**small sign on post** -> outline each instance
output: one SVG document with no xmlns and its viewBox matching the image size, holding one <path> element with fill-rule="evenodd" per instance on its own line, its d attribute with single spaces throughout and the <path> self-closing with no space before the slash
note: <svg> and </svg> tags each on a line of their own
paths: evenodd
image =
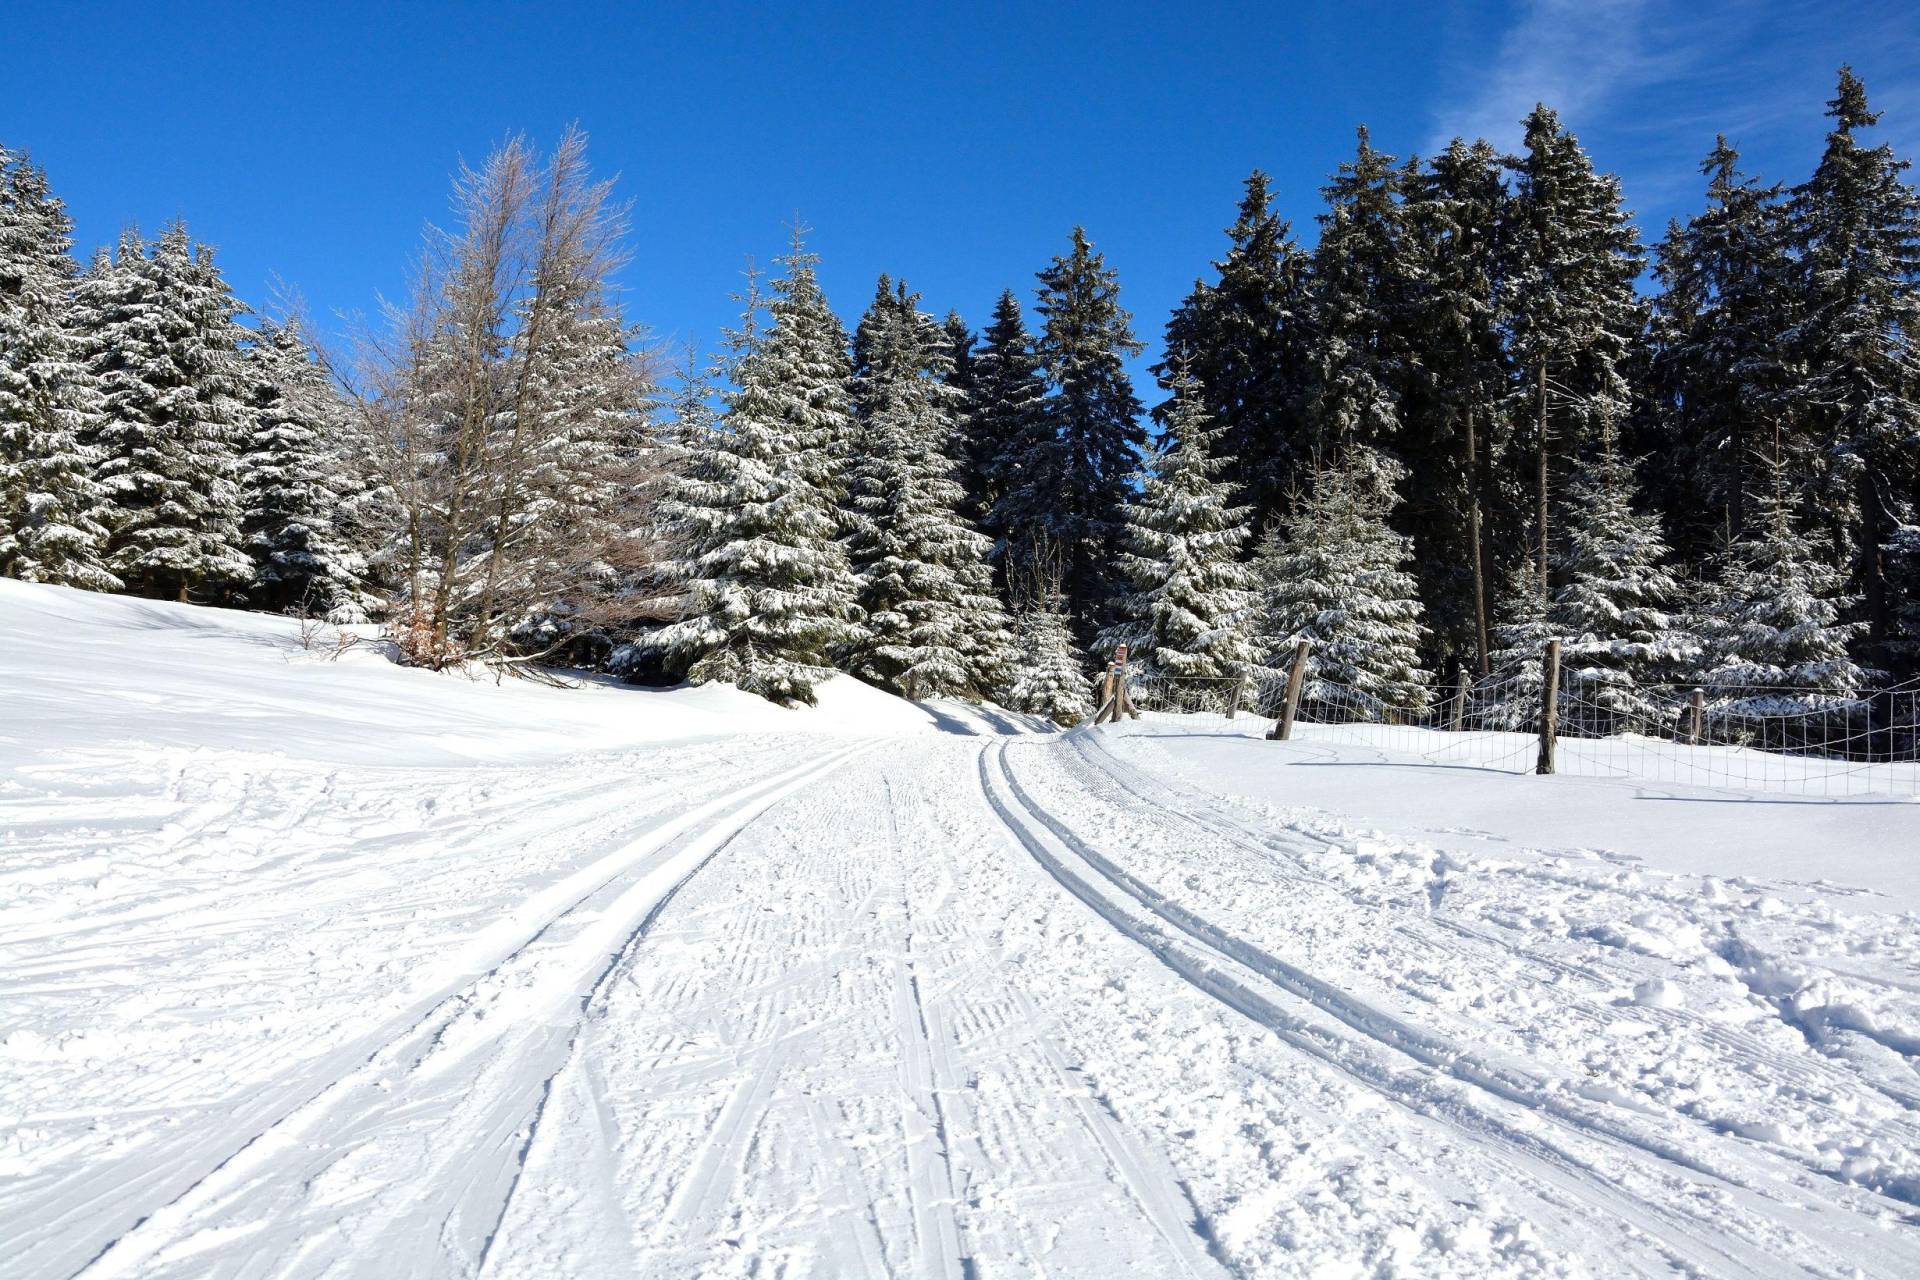
<svg viewBox="0 0 1920 1280">
<path fill-rule="evenodd" d="M 1557 736 L 1557 691 L 1560 663 L 1560 641 L 1555 639 L 1546 642 L 1542 666 L 1542 703 L 1539 730 L 1539 753 L 1535 773 L 1545 775 L 1554 774 L 1554 759 Z"/>
</svg>

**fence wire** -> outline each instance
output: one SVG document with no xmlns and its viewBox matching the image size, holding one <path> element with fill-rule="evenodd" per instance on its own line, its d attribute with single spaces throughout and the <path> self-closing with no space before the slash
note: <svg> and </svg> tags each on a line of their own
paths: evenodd
<svg viewBox="0 0 1920 1280">
<path fill-rule="evenodd" d="M 1823 797 L 1873 796 L 1920 797 L 1920 684 L 1839 696 L 1816 689 L 1751 687 L 1718 698 L 1689 685 L 1627 686 L 1609 683 L 1606 672 L 1564 670 L 1557 694 L 1555 773 L 1647 782 Z M 1538 666 L 1466 682 L 1402 687 L 1386 697 L 1317 679 L 1304 680 L 1294 724 L 1298 740 L 1369 747 L 1387 757 L 1516 773 L 1533 772 L 1539 757 L 1542 681 Z M 1169 677 L 1129 671 L 1126 688 L 1135 707 L 1144 714 L 1176 716 L 1252 735 L 1271 727 L 1283 711 L 1287 681 L 1284 672 L 1224 679 Z"/>
</svg>

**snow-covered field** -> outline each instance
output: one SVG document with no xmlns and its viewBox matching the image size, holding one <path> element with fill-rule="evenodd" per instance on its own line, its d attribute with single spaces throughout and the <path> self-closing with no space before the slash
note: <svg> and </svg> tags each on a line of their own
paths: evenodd
<svg viewBox="0 0 1920 1280">
<path fill-rule="evenodd" d="M 1061 736 L 995 710 L 911 706 L 839 680 L 816 711 L 786 712 L 726 690 L 555 689 L 398 670 L 364 645 L 332 661 L 280 620 L 0 582 L 0 1275 L 15 1277 L 295 1275 L 1340 1276 L 1920 1274 L 1920 805 L 1883 796 L 1833 803 L 1586 776 L 1544 779 L 1418 762 L 1353 741 L 1261 742 L 1258 727 L 1158 718 Z"/>
</svg>

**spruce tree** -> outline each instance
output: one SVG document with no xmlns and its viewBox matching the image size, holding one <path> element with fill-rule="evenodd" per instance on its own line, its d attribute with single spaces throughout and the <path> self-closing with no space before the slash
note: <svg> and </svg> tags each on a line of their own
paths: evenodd
<svg viewBox="0 0 1920 1280">
<path fill-rule="evenodd" d="M 847 397 L 850 374 L 842 326 L 831 313 L 817 282 L 814 258 L 796 247 L 774 289 L 767 327 L 762 328 L 755 298 L 729 361 L 733 382 L 719 426 L 691 445 L 666 507 L 687 545 L 674 570 L 685 591 L 680 619 L 647 638 L 646 645 L 691 680 L 728 682 L 777 702 L 813 702 L 815 685 L 831 673 L 830 653 L 860 637 L 857 585 L 840 542 L 835 473 L 846 457 L 851 420 Z"/>
<path fill-rule="evenodd" d="M 1739 155 L 1722 136 L 1700 166 L 1709 179 L 1709 208 L 1670 231 L 1658 249 L 1655 274 L 1661 286 L 1651 319 L 1654 348 L 1648 387 L 1657 420 L 1659 500 L 1682 554 L 1697 562 L 1722 533 L 1738 536 L 1748 528 L 1749 460 L 1781 426 L 1781 398 L 1789 379 L 1781 337 L 1793 323 L 1795 288 L 1782 188 L 1762 187 L 1738 168 Z"/>
<path fill-rule="evenodd" d="M 1046 377 L 1014 293 L 1005 290 L 996 303 L 992 320 L 971 363 L 969 404 L 964 421 L 970 452 L 979 462 L 980 496 L 986 507 L 979 529 L 992 540 L 1002 583 L 1007 585 L 1027 574 L 1034 563 L 1036 538 L 1041 536 L 1049 492 L 1044 482 L 1063 471 L 1054 424 L 1046 409 Z"/>
<path fill-rule="evenodd" d="M 1418 660 L 1425 633 L 1416 582 L 1406 567 L 1411 555 L 1410 540 L 1389 527 L 1394 469 L 1390 461 L 1358 452 L 1319 474 L 1284 531 L 1269 532 L 1253 565 L 1260 587 L 1254 644 L 1257 661 L 1274 673 L 1285 669 L 1298 639 L 1311 644 L 1302 702 L 1318 718 L 1381 720 L 1426 709 L 1428 676 Z"/>
<path fill-rule="evenodd" d="M 374 603 L 361 585 L 366 563 L 335 525 L 345 505 L 347 410 L 294 324 L 264 324 L 248 346 L 246 364 L 252 434 L 242 458 L 242 533 L 255 570 L 250 597 L 256 607 L 275 611 L 302 608 L 338 621 L 365 621 Z"/>
<path fill-rule="evenodd" d="M 1766 467 L 1765 484 L 1749 498 L 1755 508 L 1749 531 L 1726 549 L 1714 598 L 1715 613 L 1702 682 L 1720 713 L 1739 716 L 1780 715 L 1817 710 L 1853 698 L 1865 683 L 1865 673 L 1847 657 L 1847 645 L 1862 625 L 1839 620 L 1849 601 L 1843 595 L 1845 572 L 1823 563 L 1795 523 L 1781 465 L 1776 461 Z"/>
<path fill-rule="evenodd" d="M 1073 643 L 1070 623 L 1057 590 L 1049 586 L 1022 605 L 1016 613 L 1016 635 L 1012 678 L 1007 693 L 1008 706 L 1016 711 L 1043 716 L 1062 726 L 1072 725 L 1086 718 L 1093 710 L 1084 656 Z"/>
<path fill-rule="evenodd" d="M 917 306 L 918 297 L 882 275 L 876 297 L 856 332 L 854 398 L 860 428 L 848 476 L 848 550 L 865 619 L 865 634 L 848 656 L 853 672 L 911 698 L 987 692 L 997 683 L 1006 636 L 1004 619 L 984 561 L 991 544 L 959 514 L 965 496 L 948 453 L 959 395 L 946 381 L 952 367 L 947 333 Z"/>
<path fill-rule="evenodd" d="M 1902 177 L 1910 162 L 1895 157 L 1889 145 L 1866 146 L 1857 135 L 1878 122 L 1859 79 L 1844 67 L 1828 113 L 1835 123 L 1813 176 L 1794 192 L 1791 209 L 1800 259 L 1804 317 L 1786 336 L 1787 346 L 1805 373 L 1789 395 L 1789 413 L 1822 465 L 1815 501 L 1832 528 L 1837 551 L 1850 561 L 1863 598 L 1869 650 L 1890 659 L 1897 602 L 1886 578 L 1887 551 L 1899 528 L 1920 521 L 1920 408 L 1916 404 L 1920 365 L 1915 343 L 1920 330 L 1920 200 Z"/>
<path fill-rule="evenodd" d="M 1133 334 L 1131 315 L 1120 306 L 1118 276 L 1076 226 L 1070 250 L 1039 274 L 1040 294 L 1037 310 L 1045 322 L 1036 346 L 1052 392 L 1046 404 L 1054 438 L 1021 457 L 1023 509 L 1008 515 L 1046 533 L 1063 556 L 1065 597 L 1078 629 L 1089 635 L 1103 623 L 1114 591 L 1110 570 L 1117 548 L 1128 481 L 1147 439 L 1138 419 L 1142 410 L 1123 362 L 1143 349 Z"/>
<path fill-rule="evenodd" d="M 1494 476 L 1510 456 L 1512 440 L 1500 404 L 1509 376 L 1496 289 L 1507 198 L 1497 154 L 1485 141 L 1468 145 L 1457 139 L 1411 182 L 1404 207 L 1410 264 L 1403 272 L 1413 282 L 1405 326 L 1410 357 L 1402 385 L 1400 454 L 1410 471 L 1402 528 L 1414 538 L 1418 578 L 1437 646 L 1485 675 L 1491 668 L 1489 628 L 1497 583 L 1490 558 L 1490 529 L 1515 540 Z"/>
<path fill-rule="evenodd" d="M 76 269 L 71 256 L 71 222 L 61 202 L 51 195 L 44 172 L 0 147 L 0 575 L 102 591 L 122 586 L 104 563 L 106 491 L 95 478 L 98 454 L 84 442 L 96 432 L 103 400 L 74 327 L 70 294 Z"/>
<path fill-rule="evenodd" d="M 1561 658 L 1561 686 L 1566 718 L 1590 732 L 1646 731 L 1656 725 L 1657 707 L 1645 687 L 1676 675 L 1696 651 L 1696 645 L 1669 613 L 1679 596 L 1679 586 L 1664 562 L 1668 554 L 1656 514 L 1636 510 L 1634 474 L 1609 437 L 1576 474 L 1567 491 L 1567 523 L 1558 573 L 1564 584 L 1554 595 L 1548 618 L 1564 639 Z"/>
<path fill-rule="evenodd" d="M 1541 717 L 1545 645 L 1561 635 L 1549 616 L 1550 603 L 1541 589 L 1538 574 L 1525 559 L 1513 561 L 1501 596 L 1504 614 L 1492 630 L 1491 679 L 1478 689 L 1472 709 L 1479 726 L 1519 731 L 1536 729 Z"/>
<path fill-rule="evenodd" d="M 1222 432 L 1220 451 L 1239 460 L 1234 478 L 1258 525 L 1287 514 L 1290 495 L 1301 485 L 1312 464 L 1313 439 L 1307 413 L 1312 342 L 1308 257 L 1292 240 L 1289 225 L 1273 211 L 1269 178 L 1257 169 L 1247 180 L 1225 257 L 1214 263 L 1215 281 L 1198 281 L 1167 322 L 1164 347 L 1168 355 L 1152 369 L 1171 398 L 1154 411 L 1164 424 L 1178 398 L 1172 395 L 1181 368 L 1196 381 L 1200 405 Z"/>
<path fill-rule="evenodd" d="M 240 545 L 239 450 L 246 431 L 238 307 L 205 247 L 194 248 L 183 224 L 175 224 L 148 250 L 135 230 L 124 233 L 113 260 L 99 259 L 76 288 L 76 313 L 92 373 L 105 397 L 99 443 L 105 455 L 99 475 L 114 499 L 107 564 L 132 592 L 161 598 L 229 600 L 246 587 L 253 565 Z"/>
<path fill-rule="evenodd" d="M 1407 277 L 1406 239 L 1400 202 L 1405 176 L 1390 157 L 1373 148 L 1365 127 L 1359 130 L 1355 159 L 1344 163 L 1324 192 L 1329 210 L 1320 216 L 1322 231 L 1312 259 L 1316 318 L 1312 356 L 1313 387 L 1310 407 L 1316 432 L 1318 456 L 1328 460 L 1397 445 L 1400 431 L 1400 386 L 1404 376 L 1406 307 L 1411 284 Z"/>
<path fill-rule="evenodd" d="M 1201 681 L 1239 680 L 1248 669 L 1252 657 L 1244 626 L 1255 580 L 1238 556 L 1250 533 L 1247 507 L 1231 505 L 1228 475 L 1237 464 L 1219 452 L 1226 431 L 1208 418 L 1197 383 L 1189 376 L 1175 375 L 1175 401 L 1167 416 L 1169 445 L 1155 452 L 1140 476 L 1140 492 L 1125 510 L 1127 527 L 1120 567 L 1133 589 L 1120 603 L 1121 620 L 1102 634 L 1102 649 L 1125 643 L 1148 676 Z M 1212 693 L 1194 687 L 1195 701 Z"/>
<path fill-rule="evenodd" d="M 1614 176 L 1599 174 L 1575 137 L 1562 127 L 1556 113 L 1541 104 L 1525 119 L 1525 155 L 1509 162 L 1519 178 L 1510 210 L 1503 292 L 1517 377 L 1511 407 L 1530 425 L 1535 569 L 1546 586 L 1553 561 L 1550 545 L 1562 504 L 1555 497 L 1565 459 L 1582 457 L 1598 441 L 1605 425 L 1623 422 L 1630 407 L 1627 371 L 1643 321 L 1634 285 L 1640 271 L 1639 241 Z"/>
</svg>

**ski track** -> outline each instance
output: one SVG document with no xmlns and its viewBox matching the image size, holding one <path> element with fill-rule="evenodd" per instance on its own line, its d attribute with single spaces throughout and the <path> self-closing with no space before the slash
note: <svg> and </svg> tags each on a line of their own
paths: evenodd
<svg viewBox="0 0 1920 1280">
<path fill-rule="evenodd" d="M 955 733 L 852 741 L 791 738 L 598 754 L 543 771 L 448 770 L 437 779 L 297 768 L 275 781 L 197 753 L 144 767 L 145 792 L 100 785 L 86 761 L 41 769 L 6 801 L 49 894 L 96 894 L 92 910 L 2 918 L 5 992 L 25 997 L 95 989 L 138 993 L 143 971 L 165 972 L 188 1030 L 209 1005 L 206 1061 L 186 1029 L 141 1042 L 101 1135 L 70 1121 L 103 1104 L 83 1081 L 67 1115 L 34 1093 L 36 1124 L 85 1159 L 33 1160 L 0 1196 L 0 1273 L 23 1276 L 640 1276 L 1213 1277 L 1225 1275 L 1920 1275 L 1920 1242 L 1900 1161 L 1920 1146 L 1920 1086 L 1882 1059 L 1914 1057 L 1862 1015 L 1802 1009 L 1779 990 L 1769 935 L 1710 931 L 1698 941 L 1766 1019 L 1616 998 L 1670 970 L 1659 954 L 1591 940 L 1608 920 L 1572 920 L 1557 940 L 1470 906 L 1489 878 L 1680 909 L 1687 886 L 1640 878 L 1621 888 L 1553 860 L 1462 872 L 1450 853 L 1398 844 L 1377 860 L 1328 826 L 1175 784 L 1131 762 L 1132 738 L 1077 732 L 1025 743 Z M 1804 1123 L 1886 1157 L 1838 1170 L 1790 1138 L 1585 1061 L 1641 1029 L 1685 1043 L 1715 1066 L 1758 1076 Z M 259 1037 L 238 1034 L 282 985 L 362 1006 L 336 1023 Z M 1549 1027 L 1515 1025 L 1497 1000 L 1473 1016 L 1429 991 L 1436 971 L 1452 986 L 1551 1012 Z M 694 775 L 670 784 L 637 776 L 679 752 Z M 392 946 L 389 963 L 334 955 L 342 949 Z M 66 802 L 93 795 L 84 823 Z"/>
<path fill-rule="evenodd" d="M 865 748 L 852 748 L 788 771 L 660 823 L 643 837 L 564 880 L 551 897 L 574 898 L 474 979 L 433 999 L 426 1011 L 397 1034 L 374 1032 L 372 1053 L 357 1045 L 343 1057 L 361 1063 L 330 1079 L 306 1100 L 266 1124 L 202 1177 L 109 1243 L 79 1274 L 87 1276 L 253 1274 L 270 1261 L 245 1246 L 249 1234 L 270 1250 L 280 1241 L 266 1230 L 318 1200 L 326 1210 L 307 1232 L 301 1268 L 318 1268 L 327 1241 L 382 1256 L 387 1274 L 436 1274 L 473 1265 L 472 1241 L 492 1239 L 486 1216 L 504 1202 L 526 1143 L 521 1131 L 551 1089 L 552 1074 L 536 1067 L 564 1037 L 566 1006 L 588 1004 L 672 894 L 768 807 L 826 774 Z M 345 1163 L 366 1163 L 383 1140 L 412 1150 L 415 1162 L 405 1176 L 380 1188 L 366 1236 L 339 1225 L 328 1179 Z M 462 1058 L 484 1059 L 473 1076 L 454 1073 Z M 442 1230 L 423 1236 L 421 1221 L 438 1222 Z"/>
</svg>

